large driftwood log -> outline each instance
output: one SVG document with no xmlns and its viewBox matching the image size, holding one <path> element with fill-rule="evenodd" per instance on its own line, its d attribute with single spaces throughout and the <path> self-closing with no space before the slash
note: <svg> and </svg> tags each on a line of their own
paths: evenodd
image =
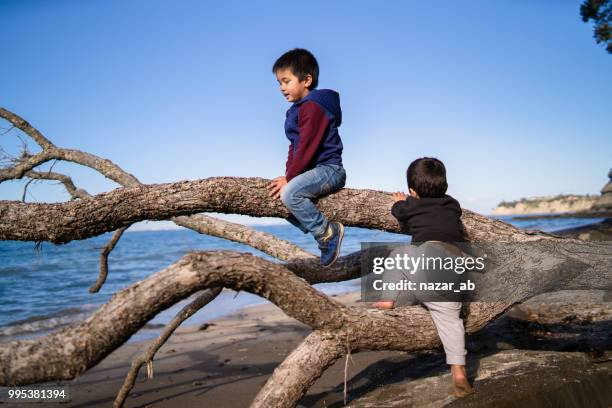
<svg viewBox="0 0 612 408">
<path fill-rule="evenodd" d="M 269 181 L 258 178 L 220 178 L 154 185 L 145 185 L 110 161 L 80 151 L 58 148 L 24 120 L 1 108 L 0 115 L 34 139 L 43 150 L 35 155 L 24 155 L 13 167 L 0 169 L 0 181 L 36 175 L 34 167 L 51 160 L 66 160 L 90 167 L 125 187 L 106 193 L 59 204 L 43 204 L 0 201 L 0 239 L 66 242 L 120 229 L 142 220 L 169 219 L 200 232 L 243 242 L 287 262 L 281 265 L 252 255 L 225 251 L 190 253 L 173 265 L 117 293 L 88 319 L 40 338 L 0 344 L 0 385 L 14 385 L 73 378 L 96 364 L 125 341 L 157 313 L 198 291 L 222 287 L 249 291 L 269 299 L 289 315 L 310 326 L 314 331 L 275 371 L 253 402 L 256 407 L 277 407 L 294 406 L 329 365 L 345 353 L 363 350 L 420 350 L 439 346 L 439 340 L 428 312 L 420 307 L 408 307 L 386 312 L 344 306 L 312 288 L 309 283 L 344 280 L 360 276 L 360 252 L 343 257 L 331 268 L 322 268 L 312 256 L 296 246 L 236 224 L 222 222 L 203 215 L 192 215 L 199 212 L 220 212 L 260 216 L 287 217 L 286 209 L 277 201 L 269 199 L 265 187 Z M 563 239 L 543 233 L 528 234 L 504 223 L 465 210 L 462 218 L 469 238 L 494 254 L 496 268 L 484 278 L 484 288 L 494 299 L 490 301 L 470 303 L 466 308 L 465 331 L 473 334 L 513 305 L 540 293 L 557 289 L 610 289 L 612 265 L 610 245 Z M 328 217 L 348 225 L 398 232 L 398 225 L 390 214 L 390 195 L 381 191 L 345 189 L 319 200 L 318 205 Z M 203 304 L 196 302 L 194 311 Z"/>
<path fill-rule="evenodd" d="M 280 201 L 270 199 L 266 187 L 271 180 L 256 178 L 215 177 L 206 179 L 163 184 L 146 185 L 118 189 L 81 200 L 55 204 L 0 201 L 0 240 L 50 241 L 56 243 L 64 243 L 77 239 L 84 239 L 121 228 L 142 220 L 163 220 L 178 216 L 202 212 L 215 212 L 248 215 L 258 217 L 288 217 L 288 212 Z M 393 202 L 389 193 L 364 189 L 359 190 L 347 188 L 318 200 L 318 206 L 330 219 L 339 221 L 348 226 L 355 226 L 400 233 L 399 226 L 389 211 Z M 463 210 L 462 220 L 470 237 L 476 241 L 528 240 L 529 235 L 501 221 L 492 220 L 467 210 Z"/>
</svg>

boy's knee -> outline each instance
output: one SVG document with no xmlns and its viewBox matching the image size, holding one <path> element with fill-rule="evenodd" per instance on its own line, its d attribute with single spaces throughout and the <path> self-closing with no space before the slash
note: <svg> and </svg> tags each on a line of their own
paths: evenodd
<svg viewBox="0 0 612 408">
<path fill-rule="evenodd" d="M 291 207 L 295 202 L 296 196 L 295 191 L 287 186 L 281 191 L 280 198 L 281 200 L 286 207 Z"/>
<path fill-rule="evenodd" d="M 280 194 L 280 198 L 283 203 L 286 207 L 290 207 L 298 205 L 305 199 L 308 198 L 308 193 L 300 183 L 295 183 L 289 182 L 282 190 Z"/>
</svg>

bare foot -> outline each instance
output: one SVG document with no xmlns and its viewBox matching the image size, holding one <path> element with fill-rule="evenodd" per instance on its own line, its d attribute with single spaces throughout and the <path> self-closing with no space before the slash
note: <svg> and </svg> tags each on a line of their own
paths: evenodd
<svg viewBox="0 0 612 408">
<path fill-rule="evenodd" d="M 458 380 L 453 379 L 454 396 L 457 398 L 461 398 L 466 396 L 475 392 L 474 388 L 471 386 L 466 378 Z"/>
<path fill-rule="evenodd" d="M 386 310 L 393 309 L 394 307 L 394 301 L 382 301 L 378 302 L 373 302 L 372 306 L 373 306 L 380 309 L 388 309 Z"/>
<path fill-rule="evenodd" d="M 454 393 L 453 393 L 456 398 L 461 398 L 466 396 L 475 392 L 474 388 L 470 384 L 467 378 L 465 367 L 464 365 L 451 365 L 451 370 L 453 383 Z"/>
</svg>

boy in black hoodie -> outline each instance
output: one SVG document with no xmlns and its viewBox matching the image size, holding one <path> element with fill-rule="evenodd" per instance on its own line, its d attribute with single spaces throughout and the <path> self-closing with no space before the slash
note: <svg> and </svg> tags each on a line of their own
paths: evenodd
<svg viewBox="0 0 612 408">
<path fill-rule="evenodd" d="M 412 235 L 412 244 L 427 243 L 424 245 L 438 245 L 451 256 L 462 256 L 462 251 L 450 243 L 465 241 L 463 227 L 461 220 L 461 208 L 457 200 L 446 194 L 447 186 L 445 165 L 438 159 L 425 157 L 413 161 L 407 169 L 407 177 L 409 196 L 399 192 L 393 194 L 394 203 L 391 210 L 394 217 L 398 219 L 402 233 Z M 423 302 L 430 312 L 445 350 L 447 363 L 451 366 L 455 397 L 462 397 L 474 392 L 467 379 L 465 368 L 465 336 L 463 322 L 460 316 L 461 302 Z M 386 293 L 387 300 L 373 303 L 376 308 L 389 309 L 401 305 L 401 294 L 396 292 Z"/>
</svg>

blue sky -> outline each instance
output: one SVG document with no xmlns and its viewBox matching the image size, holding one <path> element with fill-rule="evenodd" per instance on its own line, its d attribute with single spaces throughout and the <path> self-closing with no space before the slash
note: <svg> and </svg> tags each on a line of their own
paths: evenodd
<svg viewBox="0 0 612 408">
<path fill-rule="evenodd" d="M 288 143 L 282 130 L 285 112 L 289 105 L 282 97 L 270 69 L 277 56 L 294 47 L 308 48 L 317 56 L 321 69 L 319 87 L 340 91 L 344 122 L 340 129 L 345 148 L 344 155 L 348 187 L 405 190 L 404 170 L 414 158 L 434 155 L 446 163 L 451 193 L 467 208 L 487 214 L 499 201 L 539 195 L 599 193 L 612 166 L 612 117 L 609 100 L 612 89 L 612 56 L 593 42 L 591 26 L 580 21 L 578 1 L 453 1 L 215 2 L 191 1 L 0 1 L 0 34 L 3 39 L 0 105 L 23 116 L 59 146 L 84 150 L 110 159 L 148 184 L 219 176 L 258 176 L 270 178 L 283 174 Z M 53 169 L 70 174 L 78 185 L 93 193 L 111 190 L 115 184 L 86 169 L 60 162 Z M 68 197 L 60 187 L 48 183 L 32 186 L 28 201 L 63 201 Z M 0 183 L 0 199 L 20 199 L 23 182 Z M 20 144 L 14 130 L 0 137 L 0 145 L 14 153 Z"/>
</svg>

